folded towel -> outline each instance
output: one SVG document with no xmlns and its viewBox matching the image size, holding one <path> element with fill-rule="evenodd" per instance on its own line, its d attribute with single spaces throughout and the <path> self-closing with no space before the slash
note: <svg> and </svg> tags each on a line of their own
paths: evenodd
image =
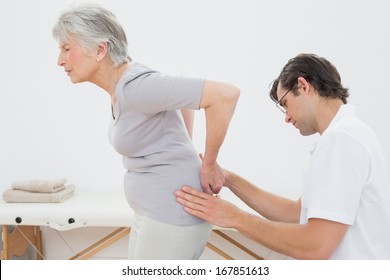
<svg viewBox="0 0 390 280">
<path fill-rule="evenodd" d="M 64 189 L 65 188 L 64 184 L 66 183 L 66 179 L 57 179 L 55 180 L 39 180 L 21 181 L 17 181 L 13 182 L 12 187 L 13 190 L 21 190 L 33 192 L 47 193 L 51 193 L 58 192 Z"/>
<path fill-rule="evenodd" d="M 17 190 L 9 189 L 4 191 L 2 196 L 4 201 L 8 202 L 12 202 L 21 203 L 19 202 L 28 203 L 57 203 L 62 202 L 68 198 L 74 193 L 75 189 L 75 185 L 66 185 L 63 190 L 53 193 L 46 193 L 32 192 L 21 190 Z"/>
</svg>

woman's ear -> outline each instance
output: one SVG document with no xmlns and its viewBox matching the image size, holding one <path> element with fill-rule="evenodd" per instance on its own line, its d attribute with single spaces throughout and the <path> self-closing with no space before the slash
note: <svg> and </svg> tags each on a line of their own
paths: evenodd
<svg viewBox="0 0 390 280">
<path fill-rule="evenodd" d="M 107 42 L 104 42 L 99 44 L 96 52 L 96 61 L 98 61 L 98 62 L 102 60 L 107 54 L 108 50 L 108 46 Z"/>
</svg>

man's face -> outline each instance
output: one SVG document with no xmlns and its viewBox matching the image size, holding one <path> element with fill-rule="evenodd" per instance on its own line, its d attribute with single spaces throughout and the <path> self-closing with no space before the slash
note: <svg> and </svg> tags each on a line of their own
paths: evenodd
<svg viewBox="0 0 390 280">
<path fill-rule="evenodd" d="M 312 107 L 310 101 L 305 94 L 301 94 L 303 90 L 302 86 L 298 82 L 298 87 L 290 90 L 282 87 L 280 82 L 277 89 L 278 102 L 285 112 L 285 119 L 286 123 L 290 123 L 300 131 L 301 135 L 306 136 L 316 133 L 315 129 L 313 129 L 312 122 L 314 116 L 312 114 Z"/>
</svg>

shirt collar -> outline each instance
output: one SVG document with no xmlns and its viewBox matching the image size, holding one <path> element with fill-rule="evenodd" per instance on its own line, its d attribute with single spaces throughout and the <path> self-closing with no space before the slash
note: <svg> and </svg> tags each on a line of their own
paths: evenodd
<svg viewBox="0 0 390 280">
<path fill-rule="evenodd" d="M 356 110 L 355 106 L 347 104 L 343 104 L 339 109 L 337 113 L 324 132 L 324 133 L 330 128 L 339 122 L 339 120 L 346 116 L 355 116 L 356 114 Z"/>
<path fill-rule="evenodd" d="M 338 123 L 343 117 L 348 116 L 355 116 L 356 114 L 356 110 L 355 106 L 345 104 L 341 106 L 335 116 L 332 120 L 329 125 L 321 136 L 320 139 L 322 139 L 322 137 L 330 128 Z M 316 141 L 313 145 L 309 152 L 311 153 L 309 154 L 313 154 L 316 149 L 318 142 Z"/>
</svg>

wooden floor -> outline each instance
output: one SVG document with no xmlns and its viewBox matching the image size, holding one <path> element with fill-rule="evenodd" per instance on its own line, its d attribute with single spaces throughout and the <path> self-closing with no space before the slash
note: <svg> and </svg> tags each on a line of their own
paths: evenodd
<svg viewBox="0 0 390 280">
<path fill-rule="evenodd" d="M 249 249 L 258 255 L 267 260 L 279 260 L 292 259 L 288 257 L 273 251 L 247 238 L 241 234 L 235 231 L 229 230 L 222 230 L 223 233 L 235 240 L 245 247 Z M 213 232 L 209 238 L 209 242 L 215 246 L 222 249 L 227 254 L 235 259 L 240 260 L 254 260 L 255 258 L 250 255 L 229 242 L 217 234 Z M 206 248 L 200 259 L 205 260 L 223 260 L 224 258 L 215 252 L 208 248 Z"/>
</svg>

